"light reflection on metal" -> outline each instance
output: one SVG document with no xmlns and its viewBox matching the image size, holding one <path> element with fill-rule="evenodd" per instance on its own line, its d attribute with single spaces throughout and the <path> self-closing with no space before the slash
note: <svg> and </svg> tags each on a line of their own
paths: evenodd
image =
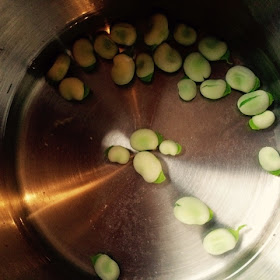
<svg viewBox="0 0 280 280">
<path fill-rule="evenodd" d="M 131 91 L 131 98 L 132 104 L 131 108 L 133 117 L 135 124 L 135 129 L 143 128 L 141 126 L 141 116 L 139 107 L 139 103 L 137 98 L 138 94 L 135 89 L 136 88 L 132 88 Z"/>
<path fill-rule="evenodd" d="M 104 150 L 111 146 L 116 145 L 120 145 L 128 149 L 132 149 L 130 145 L 130 142 L 128 136 L 123 133 L 122 131 L 118 130 L 112 130 L 105 135 L 102 140 L 102 146 Z"/>
<path fill-rule="evenodd" d="M 38 197 L 37 194 L 32 193 L 28 193 L 24 195 L 23 200 L 28 204 L 34 202 L 32 201 L 36 201 Z"/>
<path fill-rule="evenodd" d="M 53 206 L 62 203 L 64 203 L 69 200 L 76 199 L 77 199 L 77 197 L 81 195 L 85 195 L 86 192 L 90 191 L 95 188 L 100 187 L 104 184 L 109 180 L 118 175 L 118 173 L 120 173 L 124 171 L 122 170 L 128 167 L 125 165 L 120 167 L 120 168 L 109 174 L 91 182 L 85 184 L 81 186 L 72 186 L 73 188 L 64 192 L 60 192 L 49 197 L 50 201 L 49 203 L 42 207 L 40 207 L 40 202 L 38 206 L 38 210 L 35 211 L 31 213 L 28 217 L 29 219 L 33 218 L 38 215 L 47 210 Z M 28 198 L 27 203 L 32 205 L 33 203 L 37 201 L 36 196 L 35 194 L 27 194 L 24 196 Z M 66 181 L 66 185 L 68 184 Z"/>
<path fill-rule="evenodd" d="M 8 205 L 4 202 L 6 201 L 0 200 L 0 208 L 3 208 L 7 206 Z"/>
<path fill-rule="evenodd" d="M 110 25 L 109 24 L 105 24 L 104 28 L 104 32 L 105 30 L 109 35 L 110 33 Z"/>
<path fill-rule="evenodd" d="M 80 15 L 84 15 L 88 13 L 90 11 L 92 13 L 96 12 L 96 7 L 94 2 L 89 0 L 84 0 L 82 1 L 78 0 L 74 0 L 73 3 L 74 8 L 76 13 Z M 75 18 L 72 19 L 75 20 Z"/>
<path fill-rule="evenodd" d="M 16 225 L 14 221 L 9 219 L 10 220 L 4 220 L 0 221 L 3 223 L 1 223 L 1 227 L 6 228 L 16 227 Z"/>
</svg>

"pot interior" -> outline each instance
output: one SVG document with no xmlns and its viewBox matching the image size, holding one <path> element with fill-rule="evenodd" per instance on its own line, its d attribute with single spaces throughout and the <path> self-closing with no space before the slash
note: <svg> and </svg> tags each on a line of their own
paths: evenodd
<svg viewBox="0 0 280 280">
<path fill-rule="evenodd" d="M 208 100 L 199 94 L 190 102 L 184 102 L 178 97 L 177 83 L 184 75 L 183 68 L 174 74 L 168 74 L 156 69 L 152 83 L 144 84 L 136 76 L 129 85 L 121 87 L 114 84 L 111 78 L 112 61 L 98 60 L 97 70 L 88 74 L 72 63 L 69 74 L 78 77 L 90 87 L 91 93 L 83 102 L 69 102 L 61 98 L 56 88 L 45 81 L 45 74 L 55 56 L 61 51 L 70 50 L 75 39 L 85 36 L 93 36 L 98 30 L 107 30 L 111 23 L 124 20 L 133 23 L 139 32 L 138 50 L 144 49 L 141 39 L 147 19 L 155 11 L 164 12 L 168 18 L 171 31 L 177 21 L 185 21 L 197 30 L 199 39 L 207 35 L 217 36 L 227 42 L 230 50 L 232 64 L 248 66 L 261 79 L 261 88 L 272 93 L 275 100 L 272 109 L 279 118 L 279 62 L 271 45 L 270 29 L 254 17 L 261 8 L 260 0 L 255 8 L 240 1 L 197 1 L 193 2 L 167 1 L 107 1 L 99 12 L 86 14 L 72 21 L 44 46 L 27 71 L 17 90 L 9 113 L 5 137 L 7 189 L 18 198 L 14 203 L 18 205 L 13 214 L 16 223 L 31 244 L 52 262 L 67 268 L 69 275 L 91 279 L 95 274 L 89 257 L 101 252 L 110 255 L 119 263 L 121 270 L 121 279 L 235 279 L 243 279 L 244 272 L 263 249 L 264 244 L 268 243 L 277 229 L 279 218 L 279 179 L 263 171 L 258 162 L 258 151 L 265 146 L 279 147 L 279 126 L 275 125 L 265 131 L 253 131 L 248 126 L 249 118 L 239 112 L 236 105 L 241 93 L 234 90 L 228 96 L 216 101 Z M 103 152 L 111 145 L 121 145 L 130 149 L 129 136 L 138 128 L 150 128 L 161 133 L 167 139 L 173 139 L 183 147 L 182 153 L 177 157 L 165 156 L 155 152 L 161 161 L 167 180 L 161 184 L 148 184 L 134 170 L 132 160 L 125 166 L 109 163 Z M 184 196 L 194 196 L 206 203 L 214 211 L 214 219 L 203 226 L 188 226 L 175 219 L 173 209 L 175 201 Z M 202 240 L 209 231 L 218 227 L 237 227 L 244 224 L 248 225 L 241 231 L 241 239 L 235 250 L 220 257 L 209 256 L 202 247 Z M 211 63 L 212 71 L 210 78 L 224 78 L 227 71 L 232 66 L 223 61 Z M 197 43 L 191 47 L 182 47 L 172 42 L 184 58 L 189 53 L 197 50 Z"/>
</svg>

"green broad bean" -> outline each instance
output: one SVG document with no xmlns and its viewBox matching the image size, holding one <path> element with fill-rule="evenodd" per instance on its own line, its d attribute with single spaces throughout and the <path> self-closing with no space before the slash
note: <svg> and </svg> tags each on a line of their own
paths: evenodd
<svg viewBox="0 0 280 280">
<path fill-rule="evenodd" d="M 150 28 L 147 33 L 144 34 L 144 41 L 146 45 L 151 46 L 155 46 L 159 45 L 168 38 L 169 32 L 168 25 L 168 21 L 165 15 L 158 13 L 153 15 L 150 19 L 150 25 L 149 23 Z"/>
<path fill-rule="evenodd" d="M 153 131 L 154 130 L 143 128 L 145 129 L 139 129 L 133 132 L 130 138 L 130 143 L 132 148 L 138 151 L 153 150 L 154 150 L 157 148 L 160 143 L 159 137 L 160 135 Z"/>
<path fill-rule="evenodd" d="M 54 63 L 47 73 L 47 75 L 46 75 L 48 79 L 54 82 L 58 82 L 60 81 L 64 78 L 68 71 L 70 64 L 71 61 L 69 56 L 65 54 L 60 54 L 56 59 Z"/>
<path fill-rule="evenodd" d="M 111 76 L 113 81 L 118 85 L 125 85 L 127 84 L 133 79 L 135 70 L 135 64 L 132 58 L 129 56 L 123 53 L 116 55 L 113 60 L 113 66 L 111 72 Z"/>
<path fill-rule="evenodd" d="M 137 36 L 136 30 L 134 26 L 128 23 L 115 23 L 111 28 L 110 34 L 111 38 L 114 42 L 118 44 L 127 46 L 131 46 L 135 43 Z"/>
<path fill-rule="evenodd" d="M 228 50 L 227 44 L 224 42 L 214 37 L 205 37 L 199 42 L 198 47 L 198 48 L 202 55 L 210 61 L 216 61 L 220 60 L 224 57 Z M 228 54 L 229 56 L 229 51 Z"/>
<path fill-rule="evenodd" d="M 279 154 L 274 148 L 270 147 L 263 147 L 259 152 L 258 156 L 260 165 L 261 165 L 263 169 L 272 174 L 278 176 L 280 175 L 280 158 Z"/>
<path fill-rule="evenodd" d="M 158 158 L 150 152 L 146 151 L 141 151 L 143 152 L 138 152 L 135 156 L 133 160 L 133 164 L 135 171 L 141 175 L 146 182 L 151 183 L 160 183 L 164 181 L 166 179 L 162 170 L 162 167 L 160 162 Z"/>
<path fill-rule="evenodd" d="M 190 101 L 196 97 L 197 91 L 196 83 L 192 80 L 188 78 L 183 78 L 177 83 L 178 93 L 181 99 L 185 101 Z"/>
<path fill-rule="evenodd" d="M 91 261 L 95 270 L 96 274 L 103 280 L 116 280 L 118 279 L 120 274 L 120 270 L 118 264 L 111 258 L 108 255 L 104 254 L 98 254 L 98 255 L 91 257 Z"/>
<path fill-rule="evenodd" d="M 145 53 L 139 53 L 136 58 L 136 75 L 144 82 L 150 82 L 152 79 L 154 72 L 154 63 L 153 59 L 149 54 Z"/>
<path fill-rule="evenodd" d="M 118 52 L 118 48 L 115 42 L 111 39 L 107 33 L 102 33 L 96 36 L 94 43 L 94 49 L 97 54 L 101 57 L 105 59 L 113 59 L 113 58 Z"/>
<path fill-rule="evenodd" d="M 166 72 L 171 73 L 176 72 L 182 65 L 182 58 L 179 52 L 168 44 L 167 43 L 163 43 L 157 47 L 155 51 L 153 56 L 154 60 L 155 63 L 158 68 Z"/>
<path fill-rule="evenodd" d="M 209 63 L 200 53 L 196 52 L 189 54 L 185 59 L 183 67 L 184 69 L 185 74 L 191 79 L 196 82 L 202 82 L 210 76 L 211 72 L 211 67 Z"/>
<path fill-rule="evenodd" d="M 122 164 L 124 164 L 128 163 L 130 156 L 130 155 L 129 151 L 125 148 L 121 146 L 117 145 L 119 146 L 112 146 L 108 148 L 106 152 L 107 154 L 107 156 L 110 162 Z"/>
<path fill-rule="evenodd" d="M 195 42 L 197 38 L 197 34 L 195 30 L 191 27 L 190 27 L 185 24 L 181 23 L 182 24 L 177 24 L 174 30 L 173 36 L 175 40 L 176 41 L 180 44 L 185 46 L 189 46 L 195 43 Z"/>
<path fill-rule="evenodd" d="M 237 230 L 231 229 L 222 228 L 216 229 L 212 231 L 206 235 L 203 241 L 203 246 L 206 252 L 212 255 L 220 255 L 234 249 L 239 240 L 239 232 L 242 228 L 246 226 L 247 225 L 241 225 Z"/>
<path fill-rule="evenodd" d="M 95 66 L 96 62 L 96 58 L 94 54 L 94 49 L 92 44 L 89 40 L 85 38 L 81 38 L 74 42 L 72 49 L 73 56 L 78 65 L 82 67 L 84 70 L 89 71 L 93 70 Z"/>
<path fill-rule="evenodd" d="M 159 150 L 162 154 L 166 155 L 170 155 L 174 156 L 180 154 L 182 150 L 182 146 L 172 140 L 163 140 L 161 144 L 159 146 Z"/>
<path fill-rule="evenodd" d="M 211 79 L 204 81 L 200 86 L 200 91 L 203 96 L 209 99 L 219 99 L 229 94 L 230 94 L 231 90 L 230 86 L 223 80 L 221 79 Z"/>
<path fill-rule="evenodd" d="M 258 115 L 253 116 L 249 121 L 249 126 L 254 130 L 260 130 L 265 129 L 269 127 L 273 124 L 275 120 L 275 116 L 273 112 L 268 110 L 266 110 L 266 111 Z"/>
<path fill-rule="evenodd" d="M 238 99 L 237 106 L 242 114 L 252 116 L 257 115 L 262 113 L 272 104 L 273 100 L 273 96 L 269 93 L 265 91 L 261 90 L 256 90 L 258 91 L 251 92 L 243 95 Z"/>
<path fill-rule="evenodd" d="M 230 86 L 232 88 L 240 91 L 246 93 L 257 90 L 260 86 L 260 81 L 252 71 L 248 68 L 243 66 L 238 65 L 229 69 L 226 75 L 226 81 Z"/>
<path fill-rule="evenodd" d="M 185 224 L 192 225 L 202 225 L 206 223 L 212 219 L 213 217 L 213 213 L 211 209 L 206 206 L 203 202 L 198 199 L 194 197 L 183 197 L 176 201 L 175 206 L 173 211 L 176 218 L 181 222 Z"/>
<path fill-rule="evenodd" d="M 79 101 L 83 100 L 89 93 L 89 89 L 82 81 L 77 78 L 73 77 L 69 77 L 62 80 L 59 85 L 59 91 L 62 97 L 67 100 L 69 101 L 73 99 Z"/>
</svg>

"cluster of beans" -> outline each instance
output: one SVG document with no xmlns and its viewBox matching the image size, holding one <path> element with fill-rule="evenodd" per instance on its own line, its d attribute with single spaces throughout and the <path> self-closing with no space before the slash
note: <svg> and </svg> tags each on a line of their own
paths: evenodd
<svg viewBox="0 0 280 280">
<path fill-rule="evenodd" d="M 170 155 L 174 156 L 180 154 L 182 147 L 177 143 L 171 140 L 163 140 L 163 136 L 149 129 L 140 129 L 133 132 L 130 138 L 131 147 L 137 152 L 133 160 L 133 165 L 137 173 L 141 175 L 146 182 L 151 183 L 160 183 L 164 181 L 165 177 L 163 173 L 161 164 L 158 158 L 150 152 L 158 148 L 160 152 L 165 155 Z M 174 208 L 174 216 L 182 223 L 190 225 L 202 225 L 210 221 L 214 215 L 213 211 L 201 201 L 194 197 L 183 197 L 176 201 Z M 204 239 L 203 246 L 207 252 L 213 255 L 219 255 L 233 249 L 236 245 L 239 239 L 239 231 L 245 226 L 243 225 L 236 230 L 229 228 L 222 228 L 211 231 Z M 127 164 L 130 158 L 130 152 L 125 148 L 121 146 L 112 146 L 107 149 L 106 153 L 109 161 L 121 164 Z"/>
<path fill-rule="evenodd" d="M 177 143 L 172 140 L 164 140 L 162 135 L 150 129 L 139 129 L 132 133 L 130 140 L 131 147 L 137 152 L 134 157 L 133 161 L 133 165 L 136 172 L 140 174 L 146 182 L 151 183 L 162 183 L 166 178 L 162 170 L 161 164 L 159 160 L 151 151 L 155 150 L 158 148 L 161 153 L 165 155 L 169 155 L 173 156 L 177 155 L 181 153 L 182 147 Z M 121 146 L 110 146 L 106 151 L 109 160 L 116 163 L 125 164 L 129 161 L 130 157 L 130 152 L 125 148 Z"/>
<path fill-rule="evenodd" d="M 129 23 L 121 22 L 112 25 L 109 33 L 105 32 L 97 33 L 93 42 L 87 38 L 82 38 L 74 42 L 70 55 L 65 53 L 59 55 L 46 75 L 48 80 L 57 84 L 60 95 L 67 100 L 82 100 L 89 94 L 90 90 L 82 81 L 75 77 L 65 77 L 67 73 L 72 59 L 86 71 L 93 71 L 97 62 L 96 55 L 113 61 L 111 76 L 114 83 L 120 86 L 130 83 L 135 75 L 144 82 L 148 83 L 152 81 L 155 69 L 155 65 L 164 72 L 173 73 L 182 67 L 186 76 L 177 83 L 179 97 L 186 102 L 193 100 L 197 94 L 197 83 L 200 83 L 199 90 L 204 97 L 210 99 L 220 99 L 231 93 L 231 88 L 243 93 L 236 105 L 242 114 L 250 116 L 249 125 L 251 129 L 256 130 L 265 129 L 271 126 L 275 120 L 275 114 L 267 109 L 273 103 L 273 97 L 270 93 L 260 89 L 260 80 L 249 68 L 238 65 L 231 67 L 227 72 L 224 79 L 208 79 L 211 74 L 211 61 L 224 60 L 229 63 L 230 52 L 226 43 L 214 37 L 209 36 L 201 39 L 198 43 L 198 50 L 187 55 L 184 60 L 179 52 L 166 41 L 171 37 L 167 19 L 165 15 L 157 13 L 150 18 L 150 28 L 144 35 L 144 43 L 152 51 L 139 53 L 135 55 L 126 51 L 119 53 L 119 45 L 127 49 L 135 44 L 137 35 L 135 27 Z M 132 134 L 130 138 L 131 147 L 138 152 L 133 157 L 133 165 L 137 173 L 141 175 L 146 182 L 153 183 L 162 183 L 165 179 L 160 161 L 151 151 L 158 148 L 162 154 L 175 156 L 181 152 L 181 145 L 171 140 L 163 140 L 161 135 L 149 129 L 139 129 Z M 213 216 L 212 210 L 196 197 L 184 197 L 175 202 L 174 214 L 181 223 L 202 225 L 211 220 Z M 239 238 L 239 231 L 245 226 L 240 226 L 237 230 L 221 228 L 212 231 L 203 239 L 203 245 L 206 251 L 213 255 L 220 255 L 234 248 Z M 100 253 L 91 259 L 97 273 L 101 279 L 115 280 L 119 277 L 120 271 L 116 262 L 106 255 Z M 263 147 L 259 153 L 259 162 L 264 169 L 274 175 L 280 175 L 280 158 L 278 152 L 273 147 Z M 185 24 L 181 23 L 175 26 L 172 34 L 175 41 L 179 44 L 187 47 L 193 45 L 197 39 L 197 33 L 193 28 Z M 131 157 L 130 151 L 120 146 L 112 146 L 105 151 L 109 161 L 125 165 Z M 108 271 L 104 271 L 103 266 L 111 267 Z"/>
</svg>

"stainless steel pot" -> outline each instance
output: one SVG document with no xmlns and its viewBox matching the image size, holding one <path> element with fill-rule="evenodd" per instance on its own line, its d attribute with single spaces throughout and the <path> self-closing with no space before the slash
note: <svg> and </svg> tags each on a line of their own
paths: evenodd
<svg viewBox="0 0 280 280">
<path fill-rule="evenodd" d="M 43 74 L 55 50 L 69 47 L 77 35 L 91 33 L 117 19 L 125 19 L 141 26 L 155 7 L 162 9 L 172 20 L 185 20 L 202 32 L 216 35 L 227 41 L 232 51 L 234 63 L 247 65 L 260 77 L 263 87 L 273 93 L 275 99 L 274 112 L 279 117 L 279 93 L 280 39 L 279 4 L 277 0 L 267 1 L 114 1 L 106 0 L 55 1 L 31 0 L 27 2 L 2 0 L 0 4 L 0 80 L 1 160 L 0 219 L 1 279 L 95 279 L 89 257 L 99 252 L 110 253 L 119 263 L 122 271 L 121 279 L 206 279 L 280 279 L 279 178 L 265 173 L 257 163 L 257 152 L 263 146 L 272 146 L 280 150 L 279 124 L 263 132 L 252 132 L 247 127 L 248 119 L 237 112 L 235 105 L 240 94 L 236 92 L 218 102 L 210 102 L 200 97 L 189 103 L 183 103 L 177 98 L 176 84 L 184 72 L 168 75 L 158 71 L 152 84 L 147 86 L 136 80 L 129 86 L 122 88 L 115 86 L 110 79 L 110 63 L 102 61 L 96 74 L 86 74 L 77 69 L 72 69 L 73 73 L 82 77 L 94 92 L 82 103 L 70 103 L 61 99 L 52 87 L 45 82 Z M 183 155 L 177 158 L 161 157 L 168 180 L 161 186 L 149 185 L 136 175 L 131 164 L 124 167 L 109 164 L 104 159 L 103 150 L 114 143 L 128 146 L 129 135 L 139 127 L 150 127 L 181 143 L 183 147 Z M 174 219 L 172 211 L 174 202 L 183 195 L 197 196 L 211 207 L 216 215 L 215 221 L 204 227 L 184 226 Z M 235 227 L 245 223 L 248 227 L 243 230 L 241 243 L 235 251 L 220 257 L 211 257 L 202 250 L 201 241 L 206 232 L 219 225 Z M 220 62 L 213 65 L 217 76 L 223 76 L 228 67 Z"/>
</svg>

